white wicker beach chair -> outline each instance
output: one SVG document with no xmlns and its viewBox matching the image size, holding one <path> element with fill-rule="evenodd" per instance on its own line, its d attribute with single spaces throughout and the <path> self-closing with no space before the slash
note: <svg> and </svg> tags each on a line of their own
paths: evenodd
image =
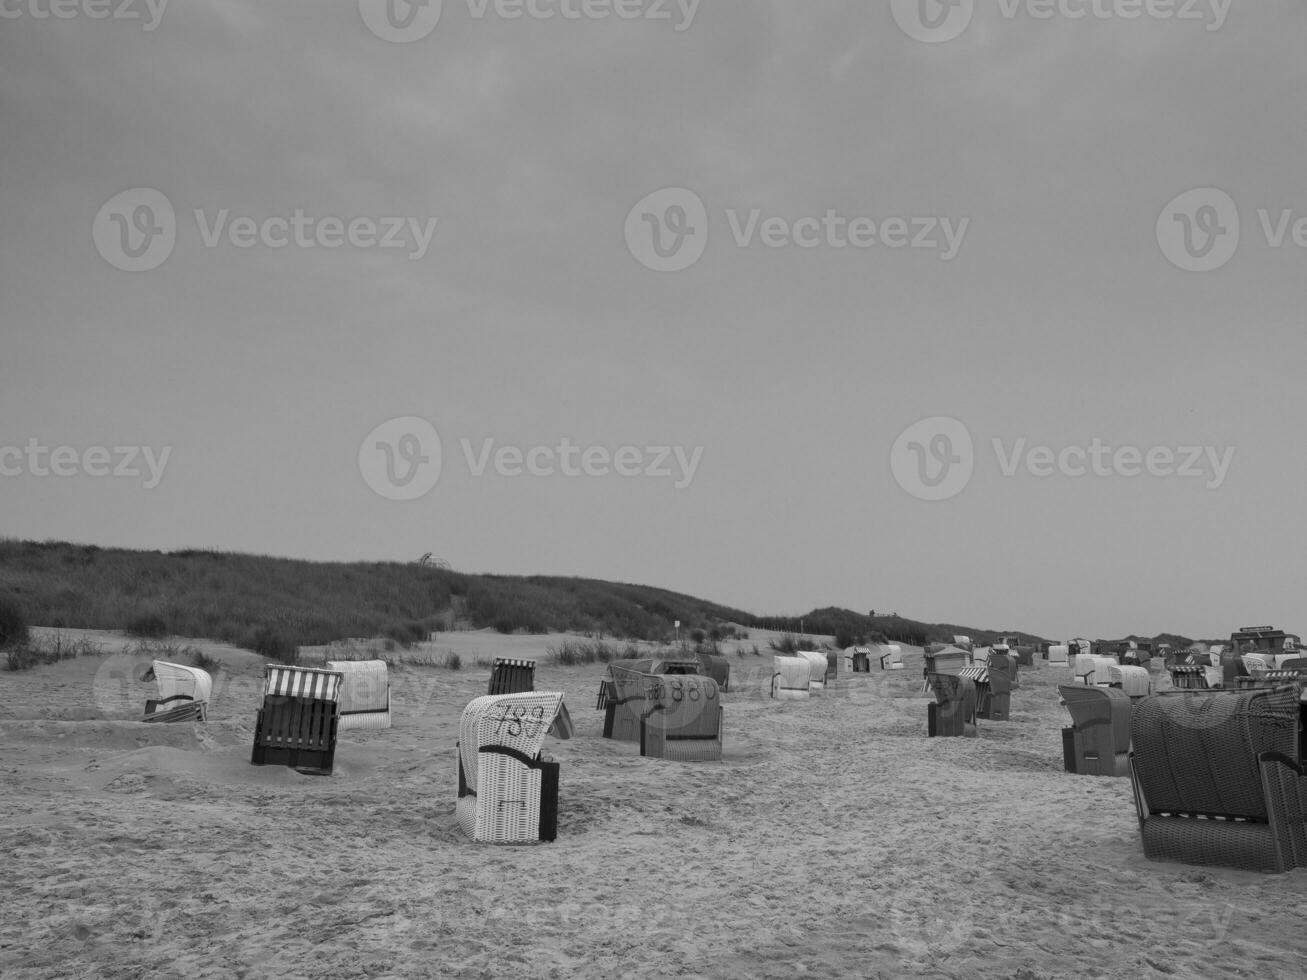
<svg viewBox="0 0 1307 980">
<path fill-rule="evenodd" d="M 1049 665 L 1059 665 L 1064 666 L 1069 663 L 1069 657 L 1070 649 L 1068 644 L 1054 644 L 1049 647 L 1048 658 Z"/>
<path fill-rule="evenodd" d="M 890 669 L 896 670 L 903 669 L 902 654 L 902 647 L 897 644 L 884 644 L 877 647 L 881 670 Z"/>
<path fill-rule="evenodd" d="M 1115 658 L 1089 654 L 1081 654 L 1075 659 L 1074 672 L 1076 676 L 1082 683 L 1090 685 L 1102 685 L 1106 686 L 1112 684 L 1111 669 L 1120 665 Z"/>
<path fill-rule="evenodd" d="M 802 658 L 810 664 L 810 690 L 819 691 L 824 689 L 827 677 L 828 661 L 824 654 L 812 651 L 797 651 L 796 656 Z"/>
<path fill-rule="evenodd" d="M 771 698 L 776 699 L 806 699 L 810 697 L 810 687 L 813 666 L 808 659 L 802 657 L 774 656 L 771 688 Z"/>
<path fill-rule="evenodd" d="M 343 677 L 340 696 L 340 716 L 337 731 L 389 729 L 392 724 L 387 664 L 380 660 L 362 661 L 327 661 L 328 669 L 340 672 Z"/>
<path fill-rule="evenodd" d="M 1139 666 L 1113 665 L 1109 667 L 1110 686 L 1121 688 L 1132 700 L 1148 696 L 1151 692 L 1151 676 L 1146 668 Z"/>
<path fill-rule="evenodd" d="M 194 667 L 155 660 L 146 679 L 152 676 L 156 683 L 158 698 L 147 700 L 143 720 L 147 722 L 168 722 L 188 720 L 206 720 L 208 702 L 212 692 L 212 677 L 207 671 Z"/>
<path fill-rule="evenodd" d="M 462 829 L 473 841 L 515 845 L 556 839 L 559 764 L 541 757 L 541 747 L 562 708 L 564 695 L 559 691 L 479 696 L 466 706 L 460 721 L 458 751 L 459 794 L 455 814 Z"/>
</svg>

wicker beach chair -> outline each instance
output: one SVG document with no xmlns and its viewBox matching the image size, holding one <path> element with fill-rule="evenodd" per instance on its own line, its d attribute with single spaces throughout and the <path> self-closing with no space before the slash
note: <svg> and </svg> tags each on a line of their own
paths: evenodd
<svg viewBox="0 0 1307 980">
<path fill-rule="evenodd" d="M 257 716 L 251 762 L 255 765 L 283 765 L 308 774 L 329 775 L 333 769 L 339 718 L 339 698 L 343 675 L 337 671 L 279 665 L 267 665 L 265 669 L 264 700 Z"/>
<path fill-rule="evenodd" d="M 1065 666 L 1069 664 L 1070 648 L 1068 644 L 1053 644 L 1049 646 L 1047 660 L 1050 666 Z"/>
<path fill-rule="evenodd" d="M 649 682 L 655 675 L 614 663 L 609 666 L 611 682 L 611 694 L 605 705 L 604 737 L 619 741 L 640 742 L 641 726 L 647 710 L 646 704 Z M 650 665 L 646 662 L 630 662 L 642 666 Z"/>
<path fill-rule="evenodd" d="M 1122 689 L 1133 702 L 1151 694 L 1151 676 L 1146 668 L 1140 666 L 1114 665 L 1109 668 L 1109 683 L 1111 687 Z"/>
<path fill-rule="evenodd" d="M 976 720 L 977 692 L 975 682 L 970 678 L 957 675 L 932 673 L 927 676 L 927 681 L 937 700 L 928 705 L 928 737 L 975 737 L 977 733 Z"/>
<path fill-rule="evenodd" d="M 208 701 L 212 692 L 212 677 L 207 671 L 194 667 L 155 660 L 143 679 L 155 681 L 158 697 L 147 701 L 142 721 L 154 723 L 196 720 L 206 721 Z"/>
<path fill-rule="evenodd" d="M 973 657 L 972 653 L 957 647 L 947 646 L 935 652 L 924 654 L 923 680 L 923 691 L 930 689 L 930 674 L 950 674 L 956 676 L 963 667 L 968 666 Z"/>
<path fill-rule="evenodd" d="M 1170 671 L 1174 688 L 1178 690 L 1204 690 L 1222 687 L 1223 675 L 1222 667 L 1199 664 L 1179 664 L 1171 666 Z"/>
<path fill-rule="evenodd" d="M 1078 656 L 1073 667 L 1073 671 L 1078 679 L 1085 685 L 1109 685 L 1111 681 L 1111 668 L 1119 667 L 1119 663 L 1115 658 L 1108 656 L 1091 654 Z"/>
<path fill-rule="evenodd" d="M 495 695 L 530 692 L 534 690 L 534 680 L 536 664 L 534 660 L 506 658 L 495 658 L 492 663 L 492 672 L 488 687 L 488 694 Z"/>
<path fill-rule="evenodd" d="M 896 670 L 903 669 L 902 654 L 902 647 L 898 644 L 886 644 L 878 647 L 880 670 Z"/>
<path fill-rule="evenodd" d="M 970 679 L 975 685 L 977 699 L 975 713 L 978 719 L 1001 721 L 1010 720 L 1011 681 L 1005 664 L 992 662 L 986 665 L 978 665 L 961 668 L 957 676 Z"/>
<path fill-rule="evenodd" d="M 466 706 L 460 720 L 458 750 L 458 799 L 454 810 L 461 829 L 477 843 L 520 844 L 556 839 L 560 765 L 540 755 L 546 735 L 558 729 L 555 722 L 563 707 L 563 694 L 552 691 L 478 697 Z"/>
<path fill-rule="evenodd" d="M 1255 677 L 1277 667 L 1273 655 L 1265 654 L 1249 653 L 1242 655 L 1241 659 L 1247 676 Z"/>
<path fill-rule="evenodd" d="M 824 689 L 827 680 L 828 662 L 824 654 L 813 651 L 797 651 L 795 655 L 807 661 L 810 667 L 810 691 L 820 691 Z"/>
<path fill-rule="evenodd" d="M 779 700 L 808 699 L 810 697 L 812 670 L 811 662 L 802 657 L 774 656 L 770 694 L 771 698 Z"/>
<path fill-rule="evenodd" d="M 1014 690 L 1020 688 L 1019 677 L 1020 661 L 1018 657 L 1011 653 L 1006 654 L 992 651 L 988 663 L 992 673 L 997 670 L 1006 674 L 1009 684 L 1009 690 Z"/>
<path fill-rule="evenodd" d="M 1299 701 L 1296 687 L 1269 690 L 1157 694 L 1135 705 L 1132 722 L 1132 781 L 1144 852 L 1148 858 L 1280 873 L 1307 864 L 1307 815 L 1304 811 L 1307 786 L 1298 758 Z"/>
<path fill-rule="evenodd" d="M 710 677 L 716 682 L 720 691 L 725 692 L 729 691 L 730 662 L 726 657 L 712 654 L 699 654 L 700 673 L 705 676 Z"/>
<path fill-rule="evenodd" d="M 1092 685 L 1059 685 L 1058 691 L 1072 719 L 1072 727 L 1062 729 L 1065 771 L 1075 774 L 1105 776 L 1126 776 L 1130 775 L 1129 756 L 1131 732 L 1131 700 L 1123 689 Z"/>
<path fill-rule="evenodd" d="M 341 673 L 343 678 L 340 695 L 340 715 L 337 732 L 352 730 L 379 730 L 391 728 L 392 723 L 387 663 L 380 660 L 363 661 L 327 661 L 327 668 Z"/>
<path fill-rule="evenodd" d="M 720 760 L 722 755 L 723 708 L 717 683 L 710 677 L 698 676 L 654 675 L 649 680 L 646 698 L 647 709 L 643 718 L 640 736 L 640 750 L 642 756 L 681 761 Z"/>
</svg>

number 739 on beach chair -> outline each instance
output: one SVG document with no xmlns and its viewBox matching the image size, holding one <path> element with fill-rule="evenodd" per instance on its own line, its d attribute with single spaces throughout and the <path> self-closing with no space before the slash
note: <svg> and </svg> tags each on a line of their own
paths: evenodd
<svg viewBox="0 0 1307 980">
<path fill-rule="evenodd" d="M 284 765 L 309 774 L 329 775 L 333 768 L 339 718 L 339 700 L 343 674 L 337 671 L 268 664 L 265 669 L 265 687 L 263 704 L 258 713 L 251 759 L 253 765 Z"/>
<path fill-rule="evenodd" d="M 551 729 L 563 739 L 571 736 L 570 724 L 555 724 L 566 717 L 562 693 L 536 692 L 478 697 L 466 706 L 460 720 L 458 750 L 458 798 L 455 811 L 461 829 L 476 842 L 516 844 L 555 840 L 557 827 L 559 764 L 541 756 L 544 739 Z"/>
</svg>

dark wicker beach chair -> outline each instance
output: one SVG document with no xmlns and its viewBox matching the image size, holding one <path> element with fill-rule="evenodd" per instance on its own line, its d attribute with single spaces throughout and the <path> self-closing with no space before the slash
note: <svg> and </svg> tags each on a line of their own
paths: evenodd
<svg viewBox="0 0 1307 980">
<path fill-rule="evenodd" d="M 725 692 L 729 691 L 730 662 L 726 657 L 712 654 L 698 654 L 700 673 L 713 679 L 717 684 L 720 691 Z"/>
<path fill-rule="evenodd" d="M 1079 775 L 1126 776 L 1130 775 L 1129 756 L 1131 733 L 1131 700 L 1123 689 L 1081 685 L 1059 685 L 1058 690 L 1073 722 L 1072 727 L 1062 729 L 1065 771 Z"/>
<path fill-rule="evenodd" d="M 1307 787 L 1298 757 L 1299 701 L 1295 686 L 1267 690 L 1158 694 L 1135 705 L 1132 721 L 1132 779 L 1144 851 L 1148 858 L 1280 873 L 1307 864 L 1307 826 L 1304 809 Z"/>
<path fill-rule="evenodd" d="M 532 660 L 505 658 L 495 658 L 492 663 L 492 672 L 487 691 L 488 695 L 498 695 L 530 692 L 534 690 L 534 682 L 536 662 Z"/>
<path fill-rule="evenodd" d="M 1011 681 L 1004 661 L 1008 658 L 995 655 L 990 664 L 962 667 L 958 676 L 972 680 L 975 685 L 977 697 L 976 716 L 979 719 L 1002 721 L 1010 720 Z"/>
<path fill-rule="evenodd" d="M 308 774 L 329 775 L 333 769 L 339 719 L 339 699 L 343 675 L 336 671 L 268 664 L 265 669 L 264 700 L 257 715 L 251 762 L 255 765 L 283 765 Z"/>
<path fill-rule="evenodd" d="M 710 677 L 691 675 L 653 675 L 647 680 L 646 708 L 642 717 L 640 732 L 640 750 L 642 756 L 681 761 L 720 760 L 722 755 L 723 708 L 717 683 Z"/>
<path fill-rule="evenodd" d="M 614 663 L 609 666 L 611 681 L 611 696 L 605 706 L 605 722 L 603 736 L 619 741 L 640 742 L 642 723 L 647 709 L 646 702 L 649 684 L 654 675 Z M 650 662 L 630 662 L 646 667 Z"/>
<path fill-rule="evenodd" d="M 935 695 L 936 701 L 928 705 L 928 737 L 975 737 L 977 733 L 976 720 L 977 692 L 975 682 L 969 678 L 951 674 L 932 673 L 927 676 L 927 681 Z"/>
</svg>

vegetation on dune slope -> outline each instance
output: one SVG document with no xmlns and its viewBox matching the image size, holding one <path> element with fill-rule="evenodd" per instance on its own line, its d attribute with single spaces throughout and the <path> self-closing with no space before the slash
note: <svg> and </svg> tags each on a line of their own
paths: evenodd
<svg viewBox="0 0 1307 980">
<path fill-rule="evenodd" d="M 921 645 L 964 633 L 983 643 L 998 634 L 959 626 L 921 623 L 896 615 L 865 615 L 845 609 L 824 608 L 796 617 L 764 617 L 665 589 L 579 578 L 466 574 L 422 562 L 328 563 L 205 550 L 136 551 L 67 543 L 0 540 L 0 600 L 19 610 L 26 622 L 65 628 L 120 629 L 140 637 L 189 636 L 227 641 L 275 658 L 293 655 L 297 646 L 322 644 L 347 637 L 386 636 L 404 646 L 426 638 L 434 631 L 465 627 L 536 633 L 570 631 L 625 640 L 671 641 L 676 620 L 681 622 L 681 636 L 699 642 L 747 638 L 747 629 L 835 637 L 836 646 L 891 640 Z"/>
</svg>

